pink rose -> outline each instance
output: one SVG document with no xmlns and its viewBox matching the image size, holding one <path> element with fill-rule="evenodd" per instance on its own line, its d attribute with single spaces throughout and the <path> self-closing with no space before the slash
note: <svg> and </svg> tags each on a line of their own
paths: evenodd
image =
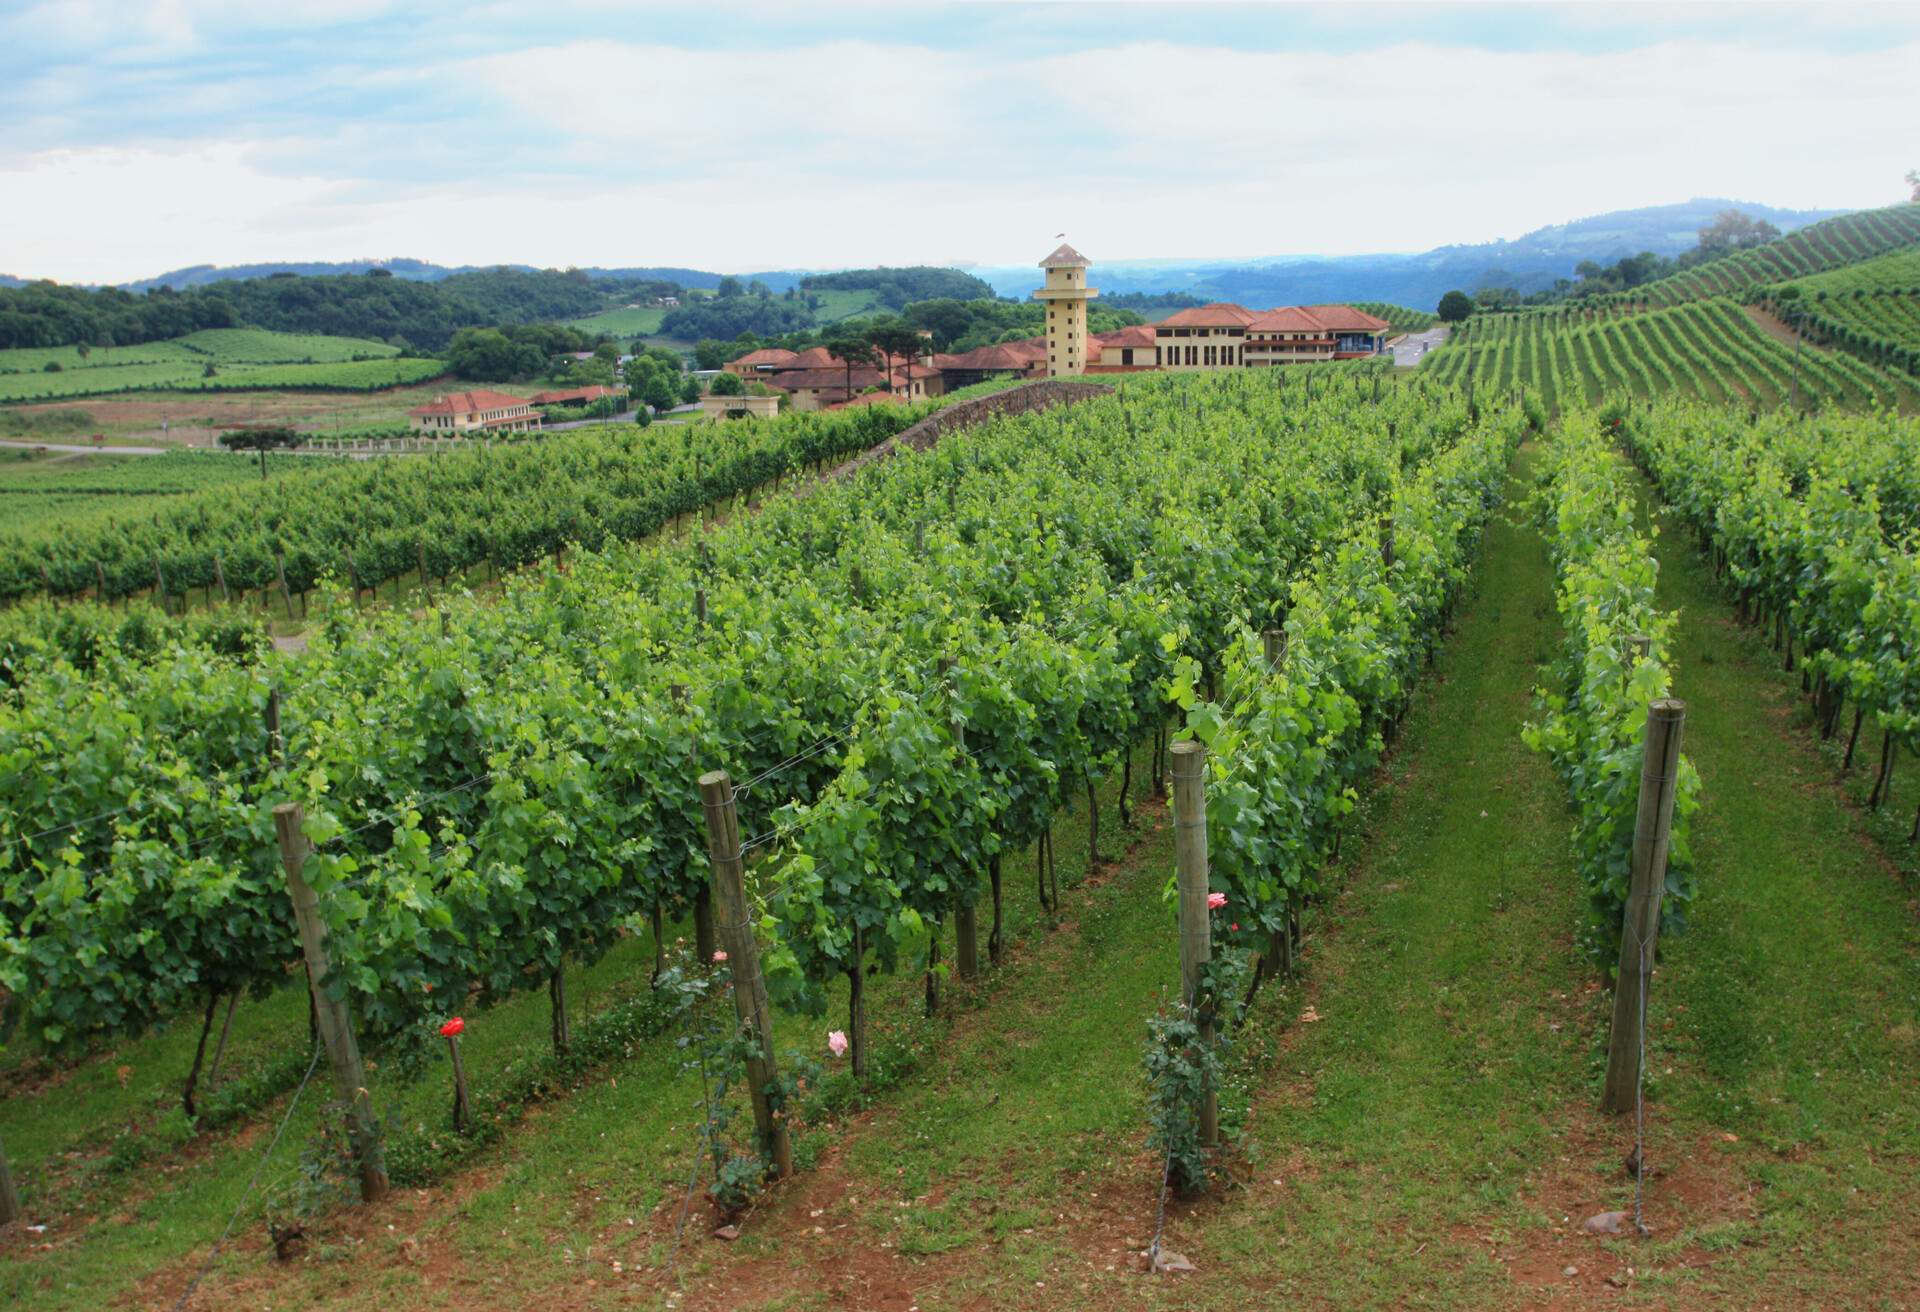
<svg viewBox="0 0 1920 1312">
<path fill-rule="evenodd" d="M 1225 894 L 1217 892 L 1208 894 L 1207 905 L 1210 910 L 1218 910 L 1224 908 L 1227 904 L 1228 900 Z"/>
<path fill-rule="evenodd" d="M 728 959 L 728 954 L 723 950 L 716 950 L 712 955 L 712 961 L 715 963 L 725 963 Z"/>
<path fill-rule="evenodd" d="M 845 1055 L 849 1047 L 849 1040 L 843 1031 L 836 1030 L 830 1032 L 827 1038 L 827 1045 L 833 1056 L 837 1058 Z"/>
</svg>

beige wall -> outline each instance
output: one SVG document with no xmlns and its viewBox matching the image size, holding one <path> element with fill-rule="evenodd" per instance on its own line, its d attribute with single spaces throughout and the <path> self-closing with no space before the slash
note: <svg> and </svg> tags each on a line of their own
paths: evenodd
<svg viewBox="0 0 1920 1312">
<path fill-rule="evenodd" d="M 748 418 L 771 418 L 778 414 L 779 398 L 775 396 L 746 395 L 740 396 L 708 396 L 701 397 L 703 417 L 710 420 L 722 420 L 729 417 L 729 412 L 745 411 Z"/>
<path fill-rule="evenodd" d="M 1156 328 L 1156 342 L 1159 349 L 1160 367 L 1165 369 L 1198 371 L 1241 367 L 1246 330 L 1235 327 L 1196 327 L 1187 330 Z M 1176 335 L 1184 331 L 1186 336 Z"/>
<path fill-rule="evenodd" d="M 421 432 L 443 434 L 463 433 L 488 427 L 502 431 L 524 431 L 538 425 L 540 418 L 528 405 L 454 415 L 411 416 L 409 422 L 411 429 Z M 495 418 L 512 418 L 518 422 L 488 425 L 487 421 Z"/>
</svg>

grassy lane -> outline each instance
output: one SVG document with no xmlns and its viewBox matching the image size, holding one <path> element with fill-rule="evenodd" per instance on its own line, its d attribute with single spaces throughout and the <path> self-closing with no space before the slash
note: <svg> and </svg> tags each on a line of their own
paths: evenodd
<svg viewBox="0 0 1920 1312">
<path fill-rule="evenodd" d="M 1519 739 L 1537 670 L 1559 637 L 1543 543 L 1531 527 L 1503 520 L 1489 528 L 1475 598 L 1465 607 L 1393 761 L 1370 840 L 1333 911 L 1331 930 L 1310 958 L 1307 1002 L 1318 1021 L 1295 1027 L 1251 1126 L 1263 1153 L 1250 1191 L 1193 1228 L 1186 1250 L 1202 1267 L 1195 1304 L 1231 1308 L 1254 1288 L 1292 1307 L 1490 1307 L 1521 1298 L 1551 1261 L 1546 1211 L 1569 1164 L 1569 1108 L 1581 1105 L 1590 1076 L 1590 1042 L 1581 1025 L 1590 979 L 1570 949 L 1579 907 L 1570 872 L 1566 810 L 1558 779 Z"/>
<path fill-rule="evenodd" d="M 1777 1306 L 1920 1307 L 1920 1240 L 1911 1204 L 1920 1183 L 1920 945 L 1912 890 L 1896 876 L 1796 708 L 1798 681 L 1756 634 L 1735 625 L 1728 597 L 1711 580 L 1678 521 L 1668 521 L 1658 543 L 1662 606 L 1680 608 L 1678 692 L 1690 703 L 1686 740 L 1705 785 L 1694 840 L 1701 885 L 1692 932 L 1671 944 L 1654 996 L 1668 1004 L 1673 1074 L 1657 1089 L 1680 1139 L 1726 1157 L 1719 1192 L 1696 1227 L 1665 1245 L 1711 1259 L 1703 1287 L 1764 1298 Z"/>
</svg>

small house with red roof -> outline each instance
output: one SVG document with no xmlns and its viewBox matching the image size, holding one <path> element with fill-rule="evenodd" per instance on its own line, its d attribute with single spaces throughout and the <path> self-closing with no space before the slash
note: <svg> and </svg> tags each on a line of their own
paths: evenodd
<svg viewBox="0 0 1920 1312">
<path fill-rule="evenodd" d="M 543 418 L 526 399 L 495 391 L 473 390 L 436 396 L 429 404 L 408 410 L 409 425 L 414 431 L 442 435 L 464 434 L 482 431 L 529 431 L 540 427 Z"/>
</svg>

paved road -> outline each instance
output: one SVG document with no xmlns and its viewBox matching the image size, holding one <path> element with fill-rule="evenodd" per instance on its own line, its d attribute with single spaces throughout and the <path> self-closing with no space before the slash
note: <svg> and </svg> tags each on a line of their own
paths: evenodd
<svg viewBox="0 0 1920 1312">
<path fill-rule="evenodd" d="M 1395 365 L 1403 367 L 1410 367 L 1418 364 L 1425 354 L 1445 340 L 1449 330 L 1447 325 L 1437 324 L 1426 332 L 1407 335 L 1395 341 L 1392 347 Z"/>
<path fill-rule="evenodd" d="M 60 453 L 89 454 L 158 455 L 185 449 L 178 447 L 161 447 L 64 444 L 17 440 L 0 440 L 0 447 L 16 449 L 41 450 Z"/>
</svg>

